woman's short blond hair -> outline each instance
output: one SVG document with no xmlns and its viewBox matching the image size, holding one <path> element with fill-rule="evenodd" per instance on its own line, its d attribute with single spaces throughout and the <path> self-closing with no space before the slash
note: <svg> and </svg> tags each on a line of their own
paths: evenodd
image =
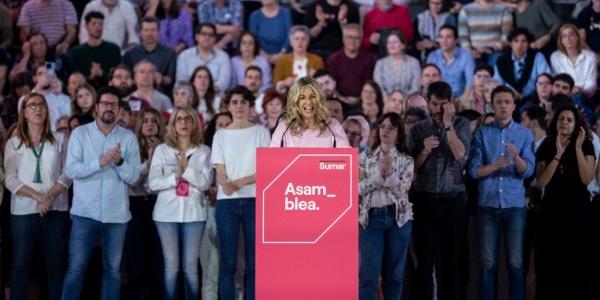
<svg viewBox="0 0 600 300">
<path fill-rule="evenodd" d="M 292 132 L 296 134 L 307 127 L 307 125 L 300 112 L 300 108 L 298 104 L 302 89 L 305 87 L 310 87 L 317 96 L 317 100 L 314 108 L 316 113 L 315 117 L 315 121 L 321 131 L 324 131 L 327 127 L 329 123 L 330 114 L 325 104 L 326 98 L 318 82 L 312 78 L 308 77 L 302 77 L 294 82 L 294 84 L 289 89 L 285 111 L 285 119 Z"/>
<path fill-rule="evenodd" d="M 178 115 L 183 114 L 191 117 L 193 121 L 192 122 L 193 125 L 190 140 L 190 144 L 193 146 L 199 146 L 203 141 L 203 134 L 199 123 L 198 116 L 197 112 L 193 109 L 189 107 L 185 107 L 181 108 L 176 108 L 170 116 L 169 121 L 166 127 L 166 130 L 164 142 L 168 145 L 174 148 L 179 148 L 178 140 L 178 136 L 175 127 L 175 122 Z"/>
</svg>

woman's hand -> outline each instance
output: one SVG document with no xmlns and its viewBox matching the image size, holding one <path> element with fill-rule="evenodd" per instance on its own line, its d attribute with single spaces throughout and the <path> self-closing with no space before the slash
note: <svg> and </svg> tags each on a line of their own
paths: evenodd
<svg viewBox="0 0 600 300">
<path fill-rule="evenodd" d="M 585 131 L 583 127 L 580 127 L 580 128 L 576 141 L 576 148 L 580 150 L 586 137 L 586 135 Z"/>
</svg>

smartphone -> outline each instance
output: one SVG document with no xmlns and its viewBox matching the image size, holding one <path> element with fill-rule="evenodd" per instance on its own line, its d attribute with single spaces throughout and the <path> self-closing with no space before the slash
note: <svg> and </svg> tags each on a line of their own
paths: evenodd
<svg viewBox="0 0 600 300">
<path fill-rule="evenodd" d="M 46 62 L 45 67 L 46 65 L 47 73 L 50 76 L 55 76 L 56 74 L 56 64 L 53 62 Z"/>
</svg>

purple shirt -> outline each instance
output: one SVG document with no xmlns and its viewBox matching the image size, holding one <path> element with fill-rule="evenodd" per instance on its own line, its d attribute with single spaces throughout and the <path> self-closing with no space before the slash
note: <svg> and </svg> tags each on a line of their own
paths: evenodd
<svg viewBox="0 0 600 300">
<path fill-rule="evenodd" d="M 32 32 L 37 31 L 44 34 L 48 41 L 48 46 L 52 48 L 61 41 L 66 34 L 66 25 L 77 25 L 78 23 L 76 12 L 72 2 L 65 0 L 52 0 L 48 1 L 36 0 L 31 0 L 26 2 L 23 6 L 16 25 L 20 27 L 25 26 L 30 27 Z"/>
<path fill-rule="evenodd" d="M 349 58 L 342 48 L 336 52 L 332 53 L 328 59 L 327 65 L 328 69 L 332 76 L 336 81 L 338 91 L 344 96 L 350 96 L 357 97 L 361 94 L 362 87 L 366 81 L 372 79 L 374 66 L 376 61 L 373 55 L 367 51 L 361 50 L 356 58 Z"/>
<path fill-rule="evenodd" d="M 194 46 L 192 16 L 187 10 L 181 10 L 177 18 L 166 18 L 160 21 L 160 26 L 159 41 L 164 45 L 171 48 L 175 48 L 180 43 L 184 43 L 187 48 Z"/>
</svg>

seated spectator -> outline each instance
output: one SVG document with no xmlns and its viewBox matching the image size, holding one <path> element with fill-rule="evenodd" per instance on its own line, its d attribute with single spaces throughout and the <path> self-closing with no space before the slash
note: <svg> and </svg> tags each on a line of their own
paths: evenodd
<svg viewBox="0 0 600 300">
<path fill-rule="evenodd" d="M 255 66 L 259 67 L 262 73 L 263 82 L 260 88 L 261 92 L 267 89 L 271 86 L 271 67 L 267 58 L 260 54 L 261 45 L 254 35 L 248 32 L 244 32 L 241 36 L 238 51 L 238 55 L 231 58 L 231 68 L 232 76 L 231 85 L 234 86 L 244 84 L 245 70 L 250 66 Z"/>
<path fill-rule="evenodd" d="M 325 60 L 331 53 L 338 50 L 342 47 L 342 31 L 341 26 L 347 23 L 359 23 L 360 19 L 358 6 L 353 1 L 347 0 L 317 0 L 308 6 L 305 16 L 304 24 L 310 29 L 311 41 L 310 48 L 311 52 L 319 55 Z"/>
<path fill-rule="evenodd" d="M 492 0 L 476 0 L 472 3 L 465 5 L 459 14 L 458 21 L 458 30 L 461 47 L 465 49 L 470 50 L 474 58 L 493 66 L 502 49 L 507 45 L 507 37 L 512 28 L 513 20 L 512 15 L 508 10 L 504 4 L 497 3 Z"/>
<path fill-rule="evenodd" d="M 319 69 L 313 74 L 313 78 L 318 82 L 327 100 L 328 99 L 339 99 L 339 93 L 337 90 L 337 83 L 328 71 L 324 69 Z"/>
<path fill-rule="evenodd" d="M 173 98 L 173 107 L 166 111 L 162 113 L 163 120 L 166 120 L 167 123 L 170 118 L 171 114 L 177 109 L 186 107 L 190 107 L 195 109 L 198 105 L 197 100 L 194 96 L 194 91 L 193 87 L 189 82 L 185 81 L 180 81 L 175 83 L 172 94 Z M 204 127 L 204 122 L 201 114 L 196 111 L 202 129 Z"/>
<path fill-rule="evenodd" d="M 549 73 L 543 73 L 537 76 L 536 83 L 536 88 L 535 92 L 523 101 L 522 105 L 517 108 L 517 113 L 522 114 L 524 110 L 534 106 L 541 107 L 545 111 L 549 111 L 551 107 L 550 99 L 552 95 L 553 89 L 553 78 Z"/>
<path fill-rule="evenodd" d="M 172 108 L 172 104 L 170 98 L 154 88 L 154 82 L 155 74 L 157 71 L 154 65 L 148 60 L 141 60 L 134 68 L 134 81 L 137 88 L 132 94 L 132 97 L 145 100 L 155 109 L 162 113 Z"/>
<path fill-rule="evenodd" d="M 600 52 L 600 1 L 592 1 L 587 7 L 583 9 L 576 19 L 576 24 L 578 28 L 583 40 L 585 40 L 590 49 L 596 53 L 597 57 Z"/>
<path fill-rule="evenodd" d="M 128 101 L 125 98 L 129 96 L 135 89 L 133 81 L 133 73 L 132 69 L 128 66 L 124 64 L 121 64 L 110 70 L 109 76 L 109 80 L 108 85 L 111 86 L 116 87 L 120 92 L 125 101 Z"/>
<path fill-rule="evenodd" d="M 155 17 L 159 19 L 160 24 L 159 41 L 161 44 L 174 49 L 176 53 L 179 53 L 185 49 L 194 46 L 193 33 L 193 18 L 189 11 L 181 8 L 177 0 L 156 0 L 154 1 L 150 1 L 148 9 L 146 12 L 146 17 Z"/>
<path fill-rule="evenodd" d="M 418 14 L 414 21 L 415 33 L 416 47 L 421 53 L 421 57 L 425 57 L 432 51 L 438 48 L 437 40 L 437 36 L 443 26 L 452 26 L 456 28 L 456 20 L 455 16 L 448 12 L 449 8 L 448 1 L 442 0 L 428 0 L 428 9 Z"/>
<path fill-rule="evenodd" d="M 492 111 L 490 94 L 494 87 L 499 84 L 493 80 L 494 70 L 489 66 L 484 64 L 476 67 L 473 76 L 473 85 L 472 89 L 458 99 L 458 104 L 459 110 L 472 109 L 477 111 L 482 114 L 484 114 Z"/>
<path fill-rule="evenodd" d="M 294 82 L 298 78 L 308 76 L 312 76 L 316 70 L 324 68 L 324 63 L 320 57 L 307 51 L 310 39 L 309 30 L 306 26 L 299 25 L 291 27 L 289 36 L 292 49 L 292 53 L 282 55 L 277 61 L 273 73 L 273 84 L 278 92 L 286 91 Z"/>
<path fill-rule="evenodd" d="M 102 14 L 106 30 L 102 34 L 102 39 L 115 44 L 122 50 L 128 49 L 139 43 L 139 37 L 136 29 L 138 22 L 138 17 L 132 4 L 126 0 L 93 0 L 86 5 L 82 14 L 82 18 L 79 30 L 79 40 L 80 44 L 86 43 L 89 38 L 85 27 L 84 19 L 90 11 L 96 11 Z"/>
<path fill-rule="evenodd" d="M 387 97 L 393 90 L 399 90 L 407 94 L 419 91 L 420 85 L 421 70 L 419 61 L 413 57 L 406 54 L 405 51 L 408 44 L 404 35 L 400 31 L 392 30 L 387 37 L 386 44 L 387 55 L 383 58 L 379 59 L 376 63 L 373 75 L 373 79 L 381 86 L 384 96 Z"/>
<path fill-rule="evenodd" d="M 367 150 L 369 138 L 370 129 L 368 123 L 364 117 L 360 115 L 351 115 L 341 124 L 347 137 L 351 147 L 359 149 L 359 153 L 363 151 Z"/>
<path fill-rule="evenodd" d="M 80 114 L 84 115 L 88 115 L 92 118 L 95 118 L 95 113 L 97 94 L 95 89 L 91 85 L 84 83 L 76 88 L 73 95 L 71 103 L 71 109 L 72 115 Z"/>
<path fill-rule="evenodd" d="M 419 93 L 416 93 L 409 95 L 406 100 L 406 108 L 407 110 L 414 107 L 414 108 L 418 108 L 422 110 L 427 113 L 428 113 L 428 106 L 427 102 L 426 95 L 418 94 Z"/>
<path fill-rule="evenodd" d="M 570 98 L 572 103 L 573 103 L 581 110 L 584 117 L 585 117 L 589 124 L 595 124 L 595 115 L 592 108 L 595 106 L 591 103 L 580 94 L 575 94 L 576 88 L 575 82 L 570 75 L 565 73 L 561 73 L 554 76 L 553 81 L 553 95 L 562 94 Z M 549 102 L 553 102 L 552 100 Z"/>
<path fill-rule="evenodd" d="M 13 76 L 10 80 L 10 92 L 9 96 L 5 97 L 0 105 L 0 119 L 4 128 L 9 128 L 18 121 L 18 105 L 19 99 L 30 92 L 33 88 L 34 84 L 32 80 L 32 76 L 27 72 L 22 72 Z"/>
<path fill-rule="evenodd" d="M 333 78 L 336 82 L 339 93 L 339 99 L 349 106 L 357 106 L 361 88 L 367 80 L 371 80 L 375 62 L 375 58 L 367 51 L 361 48 L 362 32 L 362 28 L 357 24 L 347 24 L 342 26 L 343 48 L 338 51 L 331 54 L 327 61 L 327 68 Z"/>
<path fill-rule="evenodd" d="M 214 86 L 215 86 L 210 70 L 205 66 L 198 66 L 193 72 L 189 81 L 194 89 L 194 103 L 198 103 L 196 109 L 202 116 L 205 122 L 210 122 L 214 115 L 220 111 L 221 98 L 216 94 Z"/>
<path fill-rule="evenodd" d="M 268 128 L 271 134 L 273 133 L 278 123 L 280 117 L 286 105 L 286 100 L 284 96 L 273 89 L 269 89 L 264 93 L 261 110 L 262 112 L 259 117 L 259 123 L 263 125 Z"/>
<path fill-rule="evenodd" d="M 176 76 L 177 81 L 186 80 L 190 80 L 193 72 L 198 66 L 207 66 L 210 71 L 212 76 L 215 80 L 214 88 L 216 93 L 220 94 L 224 93 L 229 86 L 231 78 L 231 68 L 228 55 L 222 50 L 215 46 L 217 27 L 210 23 L 202 23 L 196 28 L 195 39 L 198 45 L 185 50 L 179 54 L 177 61 Z"/>
<path fill-rule="evenodd" d="M 156 69 L 154 81 L 156 85 L 166 89 L 173 84 L 173 80 L 175 75 L 176 59 L 176 54 L 174 50 L 159 43 L 159 24 L 158 19 L 151 17 L 146 17 L 142 19 L 140 32 L 141 38 L 141 44 L 131 49 L 124 54 L 123 59 L 123 63 L 133 68 L 137 64 L 143 60 L 148 60 L 154 65 Z"/>
<path fill-rule="evenodd" d="M 56 127 L 56 121 L 63 116 L 71 116 L 71 102 L 69 97 L 62 93 L 62 83 L 55 75 L 49 72 L 45 65 L 37 67 L 34 71 L 33 82 L 35 85 L 32 91 L 41 95 L 45 98 L 47 105 L 47 109 L 49 113 L 49 119 L 52 131 L 55 131 Z M 22 99 L 18 99 L 20 104 Z"/>
<path fill-rule="evenodd" d="M 251 119 L 257 121 L 258 115 L 262 113 L 262 108 L 263 98 L 264 94 L 259 90 L 263 84 L 263 79 L 262 70 L 256 66 L 249 66 L 245 72 L 244 82 L 243 86 L 247 88 L 251 92 L 255 98 L 255 106 L 250 109 L 249 115 Z"/>
<path fill-rule="evenodd" d="M 385 48 L 384 38 L 387 34 L 387 31 L 395 29 L 401 32 L 406 39 L 405 44 L 410 44 L 413 39 L 413 26 L 409 9 L 403 5 L 397 5 L 392 2 L 392 0 L 375 0 L 375 6 L 365 15 L 363 24 L 364 28 L 364 36 L 362 42 L 363 47 L 370 50 L 376 50 L 380 48 Z"/>
<path fill-rule="evenodd" d="M 218 41 L 214 46 L 223 50 L 233 50 L 235 42 L 238 39 L 243 28 L 243 7 L 240 0 L 207 0 L 198 6 L 198 21 L 201 23 L 211 23 L 215 25 Z"/>
<path fill-rule="evenodd" d="M 510 43 L 510 51 L 498 58 L 494 72 L 495 74 L 494 79 L 501 84 L 508 86 L 517 92 L 517 99 L 527 97 L 531 95 L 535 92 L 535 81 L 540 74 L 546 73 L 550 73 L 550 68 L 543 54 L 530 48 L 530 46 L 533 41 L 533 35 L 525 28 L 520 27 L 515 29 L 509 34 L 508 39 Z"/>
<path fill-rule="evenodd" d="M 17 25 L 19 29 L 19 35 L 21 43 L 27 42 L 32 32 L 41 32 L 47 39 L 47 46 L 52 53 L 61 54 L 66 53 L 69 47 L 75 40 L 77 32 L 77 14 L 71 1 L 65 0 L 38 0 L 34 1 L 27 1 L 22 7 L 18 18 Z"/>
<path fill-rule="evenodd" d="M 366 117 L 370 125 L 375 124 L 376 122 L 383 113 L 383 108 L 384 104 L 383 95 L 382 91 L 379 85 L 374 81 L 367 81 L 363 86 L 360 100 L 362 111 Z"/>
<path fill-rule="evenodd" d="M 453 92 L 453 97 L 458 97 L 464 94 L 466 90 L 471 88 L 475 65 L 475 61 L 471 53 L 466 49 L 458 47 L 458 33 L 456 28 L 448 25 L 440 27 L 438 39 L 440 48 L 430 53 L 427 59 L 427 63 L 434 63 L 441 71 L 441 78 L 450 84 Z M 435 2 L 440 0 L 431 0 Z"/>
<path fill-rule="evenodd" d="M 117 125 L 127 129 L 134 130 L 136 121 L 137 123 L 137 118 L 132 118 L 132 111 L 130 106 L 128 102 L 124 101 L 119 101 L 119 113 L 117 117 Z"/>
<path fill-rule="evenodd" d="M 279 56 L 287 52 L 289 47 L 289 40 L 288 36 L 292 23 L 291 15 L 288 8 L 281 7 L 278 0 L 261 0 L 262 8 L 254 11 L 250 16 L 249 23 L 249 30 L 258 40 L 261 46 L 262 53 L 267 58 L 270 63 L 275 63 Z"/>
<path fill-rule="evenodd" d="M 482 116 L 482 114 L 475 110 L 467 109 L 468 110 L 464 110 L 457 112 L 457 116 L 465 118 L 470 121 L 469 122 L 469 123 L 471 135 L 475 132 L 475 130 L 479 128 L 479 124 Z"/>
<path fill-rule="evenodd" d="M 515 27 L 523 27 L 528 29 L 534 37 L 530 43 L 530 48 L 538 50 L 544 49 L 555 36 L 560 26 L 561 21 L 554 13 L 546 1 L 518 0 L 516 3 L 514 15 L 515 19 Z"/>
<path fill-rule="evenodd" d="M 13 38 L 13 26 L 10 14 L 10 10 L 4 3 L 0 3 L 0 49 L 8 50 L 12 44 Z"/>
<path fill-rule="evenodd" d="M 404 114 L 404 120 L 405 132 L 407 132 L 407 139 L 409 138 L 408 135 L 409 135 L 413 125 L 419 122 L 428 118 L 427 111 L 422 108 L 413 106 L 408 108 L 407 109 Z M 419 99 L 423 97 L 423 96 L 418 95 Z M 425 104 L 426 106 L 426 101 Z"/>
<path fill-rule="evenodd" d="M 534 152 L 537 152 L 537 150 L 546 137 L 547 127 L 546 114 L 546 110 L 540 107 L 533 106 L 524 110 L 521 115 L 521 126 L 528 128 L 532 132 L 533 138 Z"/>
<path fill-rule="evenodd" d="M 427 94 L 428 87 L 431 83 L 442 80 L 440 68 L 436 64 L 428 63 L 423 66 L 421 75 L 420 84 L 420 92 L 423 96 Z"/>
<path fill-rule="evenodd" d="M 383 112 L 384 114 L 389 112 L 393 112 L 398 114 L 401 115 L 403 114 L 406 108 L 406 98 L 405 94 L 401 91 L 400 90 L 396 90 L 391 93 L 389 97 L 385 98 Z"/>
<path fill-rule="evenodd" d="M 96 88 L 103 86 L 107 81 L 107 76 L 110 69 L 118 65 L 121 61 L 121 57 L 119 47 L 114 43 L 102 40 L 103 32 L 103 25 L 104 15 L 97 11 L 90 11 L 85 16 L 85 29 L 87 38 L 85 42 L 69 51 L 69 55 L 72 66 L 74 70 L 83 73 Z"/>
<path fill-rule="evenodd" d="M 342 102 L 334 98 L 330 98 L 326 100 L 326 105 L 331 117 L 337 120 L 341 123 L 345 120 L 344 113 L 342 106 Z"/>
<path fill-rule="evenodd" d="M 46 38 L 42 32 L 32 32 L 28 39 L 21 47 L 21 53 L 20 58 L 17 58 L 18 63 L 13 66 L 9 74 L 9 78 L 11 78 L 17 74 L 23 72 L 27 72 L 32 73 L 35 67 L 49 63 L 52 67 L 54 72 L 58 75 L 62 75 L 62 70 L 58 70 L 59 65 L 62 65 L 62 59 L 58 58 L 54 59 L 51 53 L 51 49 L 48 49 L 48 43 Z"/>
<path fill-rule="evenodd" d="M 75 89 L 79 86 L 87 82 L 83 74 L 79 72 L 74 72 L 69 75 L 67 82 L 67 91 L 68 95 L 72 97 L 75 93 Z"/>
<path fill-rule="evenodd" d="M 567 73 L 576 81 L 575 93 L 582 93 L 587 96 L 591 97 L 595 92 L 597 88 L 597 62 L 595 54 L 591 51 L 586 49 L 584 41 L 576 27 L 572 24 L 567 23 L 560 27 L 557 45 L 558 48 L 550 57 L 552 68 L 555 74 L 562 73 Z"/>
</svg>

